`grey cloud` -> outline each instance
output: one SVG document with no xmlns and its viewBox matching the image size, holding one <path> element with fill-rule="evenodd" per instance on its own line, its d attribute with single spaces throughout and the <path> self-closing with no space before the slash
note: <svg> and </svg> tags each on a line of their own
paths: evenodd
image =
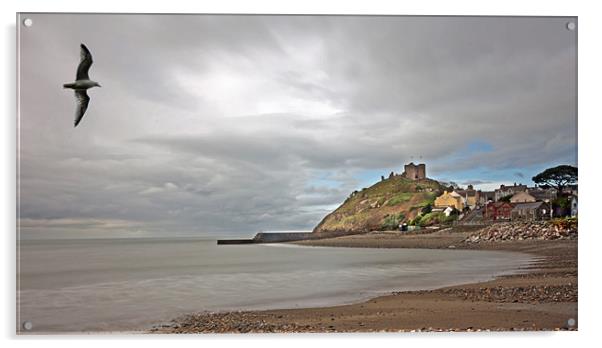
<svg viewBox="0 0 602 348">
<path fill-rule="evenodd" d="M 222 233 L 250 233 L 268 229 L 311 229 L 331 208 L 364 183 L 361 173 L 374 171 L 376 178 L 392 170 L 399 171 L 404 161 L 420 156 L 428 163 L 430 175 L 446 176 L 480 167 L 491 171 L 535 166 L 557 161 L 576 164 L 575 32 L 565 30 L 567 18 L 283 16 L 57 15 L 32 14 L 36 26 L 21 32 L 21 109 L 20 130 L 21 188 L 20 213 L 29 230 L 57 229 L 59 221 L 66 230 L 108 230 L 123 234 Z M 96 58 L 90 74 L 104 86 L 90 92 L 93 101 L 80 127 L 72 129 L 73 96 L 59 87 L 74 76 L 80 42 L 85 42 Z M 492 145 L 489 152 L 466 152 L 467 145 L 476 140 Z M 493 179 L 471 176 L 471 183 L 487 183 Z"/>
<path fill-rule="evenodd" d="M 462 182 L 461 185 L 476 185 L 487 184 L 491 183 L 491 181 L 483 180 L 467 180 L 469 181 Z"/>
</svg>

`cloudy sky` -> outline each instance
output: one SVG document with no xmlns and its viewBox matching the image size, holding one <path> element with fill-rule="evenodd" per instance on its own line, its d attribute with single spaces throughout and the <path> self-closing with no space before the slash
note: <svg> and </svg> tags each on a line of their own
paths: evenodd
<svg viewBox="0 0 602 348">
<path fill-rule="evenodd" d="M 99 15 L 31 14 L 32 28 L 20 27 L 20 218 L 22 237 L 67 237 L 203 235 L 251 235 L 260 230 L 309 230 L 352 191 L 370 185 L 391 171 L 400 172 L 404 161 L 425 161 L 429 177 L 488 189 L 503 183 L 530 183 L 531 177 L 549 166 L 577 163 L 576 96 L 576 31 L 566 30 L 570 18 L 285 16 Z M 73 128 L 75 102 L 72 91 L 62 89 L 62 84 L 73 80 L 78 62 L 80 41 L 86 44 L 95 58 L 89 75 L 104 87 L 90 90 L 91 104 L 79 127 Z"/>
</svg>

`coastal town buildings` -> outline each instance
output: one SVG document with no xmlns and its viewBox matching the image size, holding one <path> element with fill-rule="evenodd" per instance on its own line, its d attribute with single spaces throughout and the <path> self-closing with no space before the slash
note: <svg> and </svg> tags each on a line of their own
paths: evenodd
<svg viewBox="0 0 602 348">
<path fill-rule="evenodd" d="M 493 191 L 479 191 L 479 193 L 478 204 L 481 206 L 485 206 L 488 202 L 492 202 L 495 201 L 495 192 Z"/>
<path fill-rule="evenodd" d="M 578 198 L 577 194 L 572 194 L 570 198 L 571 206 L 571 215 L 572 217 L 576 217 L 578 214 Z"/>
<path fill-rule="evenodd" d="M 502 186 L 494 192 L 498 200 L 494 201 L 490 200 L 486 203 L 483 216 L 485 220 L 491 222 L 503 220 L 539 220 L 548 219 L 552 217 L 567 216 L 577 216 L 577 199 L 576 195 L 563 193 L 564 204 L 556 202 L 559 197 L 557 190 L 553 188 L 531 187 L 516 184 L 512 186 Z M 483 204 L 487 195 L 481 192 L 479 201 Z M 499 199 L 509 197 L 505 194 L 516 191 L 509 199 L 499 200 Z"/>
<path fill-rule="evenodd" d="M 537 220 L 548 219 L 550 216 L 550 208 L 549 204 L 541 201 L 537 202 L 519 203 L 514 205 L 512 210 L 511 215 L 512 220 Z"/>
<path fill-rule="evenodd" d="M 550 202 L 557 198 L 558 196 L 557 190 L 553 188 L 530 187 L 526 191 L 538 201 Z"/>
<path fill-rule="evenodd" d="M 465 201 L 467 206 L 471 209 L 475 209 L 479 203 L 480 199 L 480 195 L 481 191 L 477 190 L 474 189 L 473 185 L 468 185 L 467 189 L 465 190 L 458 190 L 454 192 L 456 192 L 463 197 Z"/>
<path fill-rule="evenodd" d="M 506 196 L 511 196 L 519 192 L 523 192 L 527 190 L 527 185 L 513 183 L 515 184 L 511 186 L 502 185 L 497 189 L 494 190 L 494 196 L 495 194 L 494 201 L 496 202 L 503 198 L 508 197 Z"/>
<path fill-rule="evenodd" d="M 436 198 L 434 202 L 434 206 L 438 208 L 443 208 L 452 207 L 458 210 L 458 211 L 462 211 L 466 205 L 465 199 L 461 195 L 454 191 L 450 192 L 444 190 L 444 193 Z"/>
<path fill-rule="evenodd" d="M 527 203 L 536 202 L 536 198 L 528 193 L 527 191 L 522 191 L 524 192 L 519 192 L 515 194 L 510 198 L 510 202 L 513 203 Z"/>
<path fill-rule="evenodd" d="M 444 215 L 447 217 L 448 217 L 454 212 L 454 208 L 453 208 L 449 206 L 443 210 Z"/>
<path fill-rule="evenodd" d="M 513 207 L 510 203 L 502 201 L 497 202 L 490 202 L 485 208 L 485 217 L 489 220 L 493 221 L 506 220 L 510 220 L 512 216 L 512 211 Z"/>
<path fill-rule="evenodd" d="M 510 185 L 501 185 L 493 191 L 484 191 L 475 189 L 472 184 L 467 185 L 466 189 L 460 188 L 453 184 L 435 199 L 432 205 L 432 212 L 443 212 L 447 215 L 454 211 L 464 212 L 466 217 L 472 221 L 476 220 L 487 222 L 518 220 L 539 220 L 562 216 L 577 216 L 577 185 L 570 185 L 565 187 L 560 195 L 556 188 L 545 186 L 537 186 L 529 187 L 521 183 L 514 183 Z M 426 178 L 426 164 L 416 164 L 412 162 L 404 165 L 404 170 L 402 174 L 391 173 L 389 177 L 402 176 L 411 180 L 421 180 Z M 471 212 L 465 212 L 466 208 L 470 208 Z"/>
</svg>

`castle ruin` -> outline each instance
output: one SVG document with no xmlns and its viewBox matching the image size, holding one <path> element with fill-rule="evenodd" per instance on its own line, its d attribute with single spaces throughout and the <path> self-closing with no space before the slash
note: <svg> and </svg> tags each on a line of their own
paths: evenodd
<svg viewBox="0 0 602 348">
<path fill-rule="evenodd" d="M 420 164 L 415 164 L 412 162 L 404 165 L 404 171 L 402 175 L 406 178 L 408 179 L 415 180 L 419 180 L 426 179 L 426 167 L 424 163 Z"/>
</svg>

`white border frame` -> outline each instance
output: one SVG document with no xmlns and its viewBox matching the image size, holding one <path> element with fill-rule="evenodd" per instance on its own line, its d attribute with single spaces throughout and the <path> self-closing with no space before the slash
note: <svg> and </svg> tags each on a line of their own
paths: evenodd
<svg viewBox="0 0 602 348">
<path fill-rule="evenodd" d="M 587 4 L 570 1 L 517 1 L 491 2 L 474 0 L 401 2 L 375 0 L 367 1 L 348 0 L 344 1 L 307 0 L 292 2 L 269 0 L 240 1 L 228 0 L 213 3 L 195 2 L 181 0 L 128 2 L 121 0 L 106 0 L 94 2 L 70 0 L 60 1 L 26 0 L 17 1 L 7 0 L 0 3 L 3 28 L 3 44 L 2 65 L 4 82 L 1 86 L 0 97 L 5 111 L 1 126 L 4 142 L 2 157 L 3 168 L 2 177 L 4 186 L 2 198 L 1 220 L 4 224 L 4 257 L 2 297 L 5 310 L 0 325 L 4 331 L 5 343 L 26 345 L 43 344 L 52 347 L 79 347 L 82 343 L 94 347 L 107 345 L 106 340 L 125 345 L 140 340 L 150 347 L 164 346 L 165 340 L 176 341 L 178 345 L 219 344 L 233 345 L 280 346 L 284 344 L 301 347 L 310 344 L 343 344 L 353 347 L 369 344 L 376 340 L 378 345 L 386 344 L 469 346 L 505 347 L 516 344 L 541 344 L 563 347 L 579 345 L 597 337 L 600 331 L 597 327 L 600 305 L 596 298 L 600 283 L 596 266 L 600 263 L 598 258 L 601 232 L 596 229 L 594 196 L 598 194 L 596 176 L 600 167 L 597 150 L 600 126 L 599 113 L 599 93 L 601 52 L 599 41 L 601 36 L 600 12 L 593 1 Z M 209 13 L 254 13 L 361 14 L 448 15 L 500 15 L 579 16 L 579 44 L 578 53 L 579 74 L 578 85 L 579 131 L 580 201 L 579 290 L 579 331 L 558 333 L 413 334 L 340 334 L 304 335 L 225 335 L 140 337 L 136 336 L 98 336 L 93 340 L 84 336 L 21 336 L 15 337 L 15 276 L 16 258 L 15 251 L 16 167 L 16 104 L 15 99 L 16 69 L 16 45 L 15 12 L 82 12 Z"/>
</svg>

